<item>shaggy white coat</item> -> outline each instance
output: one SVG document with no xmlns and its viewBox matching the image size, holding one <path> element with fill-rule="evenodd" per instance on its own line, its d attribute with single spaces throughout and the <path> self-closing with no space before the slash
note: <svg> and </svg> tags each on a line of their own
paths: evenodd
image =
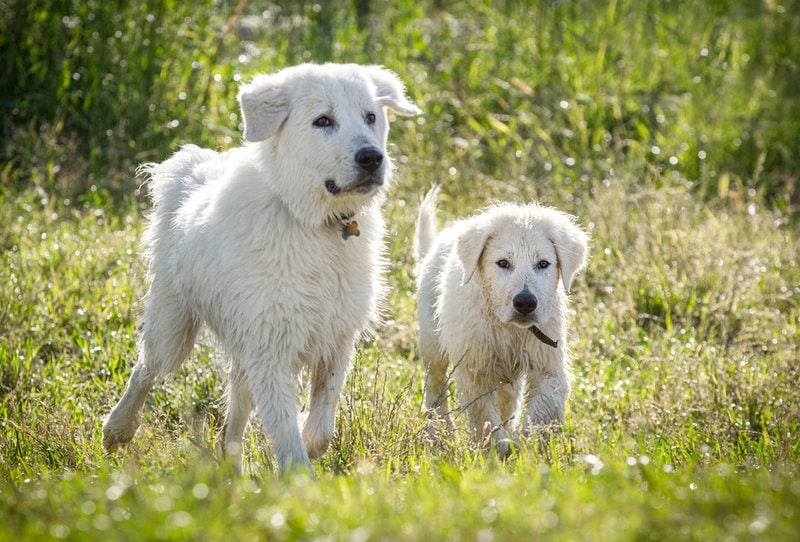
<svg viewBox="0 0 800 542">
<path fill-rule="evenodd" d="M 586 264 L 588 236 L 567 213 L 533 204 L 523 205 L 503 204 L 495 205 L 470 218 L 459 221 L 437 234 L 435 218 L 437 187 L 425 197 L 419 211 L 415 242 L 417 254 L 419 349 L 425 370 L 424 401 L 431 418 L 430 432 L 437 434 L 442 423 L 452 429 L 448 395 L 449 377 L 454 379 L 461 406 L 465 408 L 475 440 L 484 446 L 491 437 L 500 455 L 508 455 L 524 402 L 523 435 L 530 436 L 538 429 L 563 422 L 570 388 L 570 368 L 566 340 L 567 293 L 574 277 Z M 533 324 L 557 343 L 556 347 L 544 343 L 529 329 Z"/>
<path fill-rule="evenodd" d="M 232 365 L 221 445 L 241 471 L 242 436 L 251 410 L 256 407 L 282 472 L 291 466 L 311 468 L 310 460 L 324 454 L 333 436 L 335 409 L 356 343 L 375 321 L 383 282 L 385 228 L 381 211 L 392 168 L 386 149 L 388 130 L 387 108 L 401 115 L 419 114 L 419 109 L 406 98 L 404 87 L 395 74 L 377 66 L 306 64 L 255 77 L 239 94 L 246 144 L 221 153 L 188 145 L 162 163 L 144 165 L 154 206 L 143 242 L 150 267 L 139 356 L 123 396 L 103 424 L 103 447 L 109 451 L 129 442 L 137 431 L 139 412 L 155 379 L 176 371 L 191 351 L 199 326 L 207 324 L 219 340 Z M 311 376 L 308 416 L 301 430 L 298 419 L 298 374 L 306 368 Z M 342 228 L 356 220 L 359 236 L 346 236 Z"/>
</svg>

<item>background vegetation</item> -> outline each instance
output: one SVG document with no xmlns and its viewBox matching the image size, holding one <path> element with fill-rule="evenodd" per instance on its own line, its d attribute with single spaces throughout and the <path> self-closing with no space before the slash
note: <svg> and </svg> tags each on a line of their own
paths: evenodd
<svg viewBox="0 0 800 542">
<path fill-rule="evenodd" d="M 792 539 L 800 529 L 798 350 L 800 343 L 800 288 L 797 172 L 800 158 L 800 5 L 794 0 L 731 1 L 415 2 L 132 2 L 0 0 L 0 539 L 481 539 Z M 387 322 L 359 353 L 340 404 L 335 445 L 317 465 L 318 480 L 273 478 L 269 446 L 255 424 L 247 433 L 248 475 L 236 480 L 214 462 L 212 444 L 225 377 L 224 363 L 206 336 L 181 374 L 154 389 L 142 427 L 128 452 L 104 457 L 100 445 L 100 423 L 121 392 L 132 364 L 144 267 L 137 248 L 147 205 L 132 172 L 142 160 L 163 160 L 184 141 L 222 149 L 240 144 L 240 120 L 235 98 L 239 81 L 298 62 L 326 60 L 380 63 L 398 72 L 425 116 L 395 121 L 390 138 L 399 171 L 387 210 L 391 267 Z M 539 200 L 577 215 L 594 239 L 589 270 L 575 282 L 571 330 L 575 380 L 567 428 L 546 447 L 524 446 L 515 460 L 505 464 L 472 448 L 462 432 L 439 448 L 426 447 L 421 435 L 421 371 L 416 354 L 411 238 L 418 197 L 434 182 L 443 183 L 442 220 L 464 216 L 494 200 Z"/>
</svg>

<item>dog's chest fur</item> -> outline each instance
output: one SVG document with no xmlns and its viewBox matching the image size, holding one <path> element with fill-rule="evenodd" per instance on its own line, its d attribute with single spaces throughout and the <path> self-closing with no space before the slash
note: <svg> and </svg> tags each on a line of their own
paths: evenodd
<svg viewBox="0 0 800 542">
<path fill-rule="evenodd" d="M 363 210 L 352 218 L 358 221 L 360 234 L 346 239 L 342 236 L 342 222 L 335 219 L 319 227 L 309 227 L 296 221 L 282 204 L 269 194 L 260 193 L 260 197 L 240 195 L 214 198 L 215 207 L 198 206 L 195 222 L 184 231 L 186 250 L 179 255 L 178 265 L 184 268 L 177 276 L 186 277 L 183 286 L 187 299 L 196 300 L 194 310 L 229 347 L 248 343 L 242 336 L 256 332 L 271 343 L 268 347 L 313 358 L 324 358 L 343 343 L 364 332 L 376 318 L 376 307 L 381 289 L 383 220 L 377 207 Z M 231 218 L 235 214 L 237 227 L 231 227 Z"/>
</svg>

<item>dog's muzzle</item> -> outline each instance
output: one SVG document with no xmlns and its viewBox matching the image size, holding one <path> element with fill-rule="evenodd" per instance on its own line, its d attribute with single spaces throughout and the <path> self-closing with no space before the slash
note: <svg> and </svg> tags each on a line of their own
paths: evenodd
<svg viewBox="0 0 800 542">
<path fill-rule="evenodd" d="M 355 181 L 349 184 L 340 187 L 333 178 L 325 180 L 325 188 L 331 195 L 336 195 L 342 192 L 355 192 L 367 194 L 373 191 L 376 187 L 380 186 L 384 183 L 384 179 L 382 167 L 384 160 L 384 154 L 380 149 L 374 146 L 367 146 L 358 150 L 354 156 L 354 160 L 357 165 L 357 171 Z"/>
<path fill-rule="evenodd" d="M 533 315 L 538 305 L 538 301 L 535 295 L 529 291 L 526 286 L 523 291 L 515 295 L 512 300 L 512 304 L 516 312 L 519 316 L 516 320 L 520 322 L 528 322 L 535 321 Z M 554 348 L 558 347 L 558 341 L 549 337 L 534 324 L 527 327 L 539 340 L 545 344 Z"/>
</svg>

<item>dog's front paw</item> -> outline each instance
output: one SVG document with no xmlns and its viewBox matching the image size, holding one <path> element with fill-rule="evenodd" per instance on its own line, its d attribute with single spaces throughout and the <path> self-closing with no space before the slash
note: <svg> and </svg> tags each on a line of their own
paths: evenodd
<svg viewBox="0 0 800 542">
<path fill-rule="evenodd" d="M 309 459 L 314 460 L 322 456 L 327 451 L 333 436 L 333 430 L 328 431 L 320 427 L 306 423 L 303 429 L 302 434 L 303 441 L 307 451 Z"/>
<path fill-rule="evenodd" d="M 453 428 L 452 423 L 448 418 L 440 417 L 433 411 L 429 411 L 425 425 L 426 439 L 432 443 L 438 443 L 445 438 L 449 437 L 452 433 Z"/>
<path fill-rule="evenodd" d="M 102 445 L 105 452 L 110 453 L 115 451 L 127 445 L 133 438 L 138 428 L 138 422 L 119 424 L 114 422 L 110 417 L 103 426 L 103 432 Z"/>
<path fill-rule="evenodd" d="M 518 454 L 519 448 L 519 444 L 515 441 L 511 439 L 507 438 L 496 440 L 495 447 L 496 452 L 501 459 L 507 459 Z"/>
</svg>

